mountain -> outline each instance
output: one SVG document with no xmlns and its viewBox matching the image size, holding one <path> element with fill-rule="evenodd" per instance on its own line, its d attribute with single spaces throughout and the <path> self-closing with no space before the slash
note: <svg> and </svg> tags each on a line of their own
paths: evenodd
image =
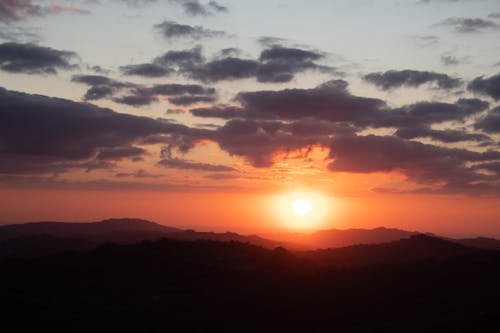
<svg viewBox="0 0 500 333">
<path fill-rule="evenodd" d="M 0 240 L 10 239 L 22 236 L 45 235 L 61 238 L 74 238 L 97 242 L 135 243 L 143 240 L 160 238 L 166 234 L 180 231 L 180 229 L 165 226 L 152 222 L 140 219 L 121 218 L 123 219 L 109 219 L 98 222 L 72 223 L 66 222 L 38 222 L 0 226 Z"/>
<path fill-rule="evenodd" d="M 262 236 L 279 240 L 303 245 L 312 249 L 321 248 L 336 248 L 349 246 L 359 244 L 375 244 L 384 243 L 410 237 L 420 233 L 416 232 L 381 227 L 373 229 L 350 229 L 344 230 L 334 229 L 322 230 L 311 233 L 276 233 Z"/>
<path fill-rule="evenodd" d="M 256 235 L 246 236 L 228 232 L 224 233 L 200 232 L 175 228 L 140 219 L 121 218 L 123 219 L 109 219 L 98 222 L 75 223 L 67 222 L 37 222 L 0 226 L 0 258 L 17 257 L 30 257 L 70 251 L 84 251 L 93 249 L 104 243 L 131 244 L 147 240 L 158 240 L 163 238 L 192 241 L 198 240 L 235 241 L 252 244 L 270 249 L 287 244 L 276 241 L 265 239 Z"/>
<path fill-rule="evenodd" d="M 484 249 L 496 250 L 500 250 L 500 241 L 496 239 L 483 237 L 479 237 L 475 238 L 457 239 L 450 240 L 456 242 L 463 245 L 473 247 Z"/>
<path fill-rule="evenodd" d="M 308 259 L 325 266 L 352 267 L 380 264 L 401 264 L 406 263 L 432 260 L 437 261 L 453 257 L 468 255 L 485 253 L 487 250 L 462 245 L 455 242 L 449 241 L 443 239 L 422 234 L 418 234 L 408 238 L 381 244 L 361 245 L 348 246 L 348 247 L 301 252 L 297 254 L 302 257 Z"/>
</svg>

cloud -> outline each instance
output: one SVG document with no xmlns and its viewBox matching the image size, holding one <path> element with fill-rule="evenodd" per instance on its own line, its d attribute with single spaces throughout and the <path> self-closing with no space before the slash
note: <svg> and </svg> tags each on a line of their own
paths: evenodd
<svg viewBox="0 0 500 333">
<path fill-rule="evenodd" d="M 78 66 L 71 61 L 78 57 L 75 52 L 57 50 L 52 48 L 39 46 L 34 44 L 24 44 L 9 42 L 0 44 L 0 70 L 16 73 L 37 74 L 56 74 L 58 70 L 67 70 L 76 68 Z"/>
<path fill-rule="evenodd" d="M 424 84 L 431 83 L 436 84 L 439 88 L 448 90 L 460 87 L 463 83 L 460 79 L 451 77 L 445 74 L 425 71 L 405 70 L 392 70 L 384 72 L 369 73 L 363 77 L 364 80 L 373 84 L 383 90 L 388 90 L 403 87 L 418 87 Z"/>
<path fill-rule="evenodd" d="M 496 75 L 486 78 L 483 76 L 478 77 L 469 83 L 467 87 L 469 91 L 488 96 L 496 100 L 500 100 L 500 74 L 496 74 Z"/>
<path fill-rule="evenodd" d="M 222 149 L 233 155 L 243 157 L 254 167 L 271 167 L 274 163 L 273 158 L 276 153 L 282 152 L 293 151 L 305 147 L 321 143 L 325 140 L 325 137 L 314 132 L 300 136 L 292 134 L 289 125 L 277 121 L 235 120 L 230 120 L 223 126 L 215 131 L 212 140 L 216 141 Z"/>
<path fill-rule="evenodd" d="M 165 159 L 161 160 L 158 164 L 165 167 L 172 168 L 190 170 L 206 171 L 215 172 L 222 172 L 235 171 L 235 169 L 231 167 L 223 165 L 202 163 L 183 160 L 175 158 Z"/>
<path fill-rule="evenodd" d="M 117 81 L 101 75 L 75 75 L 71 78 L 73 82 L 82 83 L 90 86 L 84 96 L 84 100 L 88 100 L 109 99 L 122 104 L 138 107 L 149 105 L 159 100 L 159 97 L 168 97 L 172 104 L 177 105 L 184 105 L 193 104 L 199 102 L 213 102 L 216 100 L 215 96 L 216 89 L 194 84 L 161 84 L 149 86 Z"/>
<path fill-rule="evenodd" d="M 206 38 L 223 37 L 228 36 L 225 32 L 208 29 L 204 28 L 200 26 L 193 26 L 182 24 L 172 21 L 167 20 L 163 22 L 155 25 L 155 28 L 162 33 L 164 37 L 168 39 L 179 38 L 187 38 L 197 40 L 197 39 Z"/>
<path fill-rule="evenodd" d="M 455 56 L 447 55 L 442 55 L 440 59 L 442 63 L 446 66 L 455 66 L 461 64 L 461 61 L 457 58 Z"/>
<path fill-rule="evenodd" d="M 452 129 L 440 130 L 431 129 L 430 127 L 426 126 L 420 127 L 403 127 L 398 129 L 395 134 L 396 135 L 402 138 L 408 139 L 423 138 L 429 138 L 433 140 L 448 143 L 463 142 L 467 141 L 478 142 L 492 142 L 492 139 L 488 136 L 483 134 L 475 133 L 468 133 L 463 130 L 456 130 Z"/>
<path fill-rule="evenodd" d="M 288 48 L 277 46 L 263 50 L 258 60 L 244 59 L 233 57 L 218 59 L 193 67 L 184 69 L 188 76 L 203 81 L 210 82 L 251 78 L 255 77 L 260 82 L 270 82 L 277 83 L 288 82 L 293 79 L 295 74 L 310 70 L 317 70 L 321 72 L 339 73 L 333 68 L 316 64 L 314 61 L 324 58 L 321 54 L 311 51 L 294 48 Z"/>
<path fill-rule="evenodd" d="M 456 17 L 452 17 L 454 18 L 449 18 L 437 24 L 441 26 L 453 26 L 456 33 L 475 33 L 480 32 L 491 29 L 496 30 L 500 28 L 500 24 L 496 23 L 497 22 L 491 20 L 480 18 Z"/>
<path fill-rule="evenodd" d="M 130 76 L 137 76 L 148 77 L 152 78 L 165 77 L 169 76 L 176 71 L 167 67 L 149 63 L 145 63 L 143 64 L 129 65 L 120 67 L 120 71 L 125 75 Z"/>
<path fill-rule="evenodd" d="M 488 114 L 483 118 L 477 121 L 474 128 L 484 131 L 488 133 L 500 133 L 500 107 L 496 107 L 488 112 Z"/>
<path fill-rule="evenodd" d="M 498 178 L 478 173 L 472 168 L 468 167 L 468 163 L 500 159 L 500 152 L 490 151 L 481 153 L 460 149 L 453 149 L 436 146 L 389 136 L 377 136 L 373 135 L 363 136 L 350 135 L 335 137 L 330 145 L 330 157 L 334 160 L 329 166 L 330 171 L 339 172 L 346 172 L 363 173 L 399 171 L 406 175 L 409 180 L 420 184 L 437 185 L 442 184 L 440 188 L 455 187 L 456 192 L 472 186 L 495 184 Z M 498 188 L 498 184 L 494 185 Z"/>
<path fill-rule="evenodd" d="M 263 37 L 259 37 L 257 40 L 258 43 L 265 47 L 271 47 L 280 46 L 284 44 L 284 43 L 288 41 L 287 39 L 277 37 L 269 36 L 261 36 Z"/>
<path fill-rule="evenodd" d="M 54 3 L 44 6 L 36 4 L 31 0 L 5 0 L 0 2 L 0 22 L 4 22 L 8 23 L 14 21 L 19 21 L 24 20 L 30 17 L 44 16 L 50 14 L 60 14 L 64 13 L 83 14 L 89 14 L 91 11 L 78 7 Z"/>
<path fill-rule="evenodd" d="M 166 69 L 169 73 L 174 71 L 189 78 L 205 82 L 212 82 L 253 78 L 260 82 L 282 83 L 291 81 L 296 74 L 313 70 L 325 73 L 341 75 L 335 68 L 318 64 L 316 61 L 324 58 L 324 55 L 313 51 L 276 46 L 263 50 L 258 60 L 238 58 L 234 49 L 225 49 L 225 55 L 221 54 L 207 62 L 201 52 L 201 46 L 186 50 L 170 51 L 154 59 L 151 64 L 130 65 L 122 68 L 122 73 L 140 75 L 147 77 L 163 76 Z M 142 73 L 134 69 L 148 66 L 149 70 Z M 158 68 L 160 73 L 154 74 L 154 68 Z"/>
<path fill-rule="evenodd" d="M 132 158 L 141 156 L 146 154 L 146 150 L 138 147 L 128 145 L 126 146 L 107 147 L 99 149 L 98 153 L 96 158 L 100 160 L 120 160 L 126 158 Z"/>
<path fill-rule="evenodd" d="M 338 122 L 349 121 L 361 123 L 376 117 L 382 109 L 386 108 L 385 102 L 378 99 L 361 97 L 350 94 L 347 90 L 347 82 L 340 80 L 333 80 L 311 89 L 287 89 L 275 91 L 266 91 L 242 92 L 237 95 L 236 100 L 240 102 L 245 112 L 239 115 L 247 118 L 274 119 L 281 119 L 285 120 L 311 118 Z"/>
<path fill-rule="evenodd" d="M 89 163 L 93 163 L 99 158 L 107 160 L 140 155 L 144 152 L 141 148 L 133 147 L 133 143 L 142 142 L 155 135 L 163 135 L 164 141 L 171 135 L 191 135 L 191 129 L 185 126 L 156 120 L 150 118 L 118 113 L 92 105 L 61 99 L 12 91 L 0 88 L 0 154 L 0 173 L 33 173 L 62 171 L 71 168 L 88 168 Z M 195 136 L 201 130 L 193 130 Z"/>
<path fill-rule="evenodd" d="M 420 127 L 423 125 L 437 124 L 450 121 L 462 121 L 467 118 L 485 110 L 489 107 L 489 103 L 478 99 L 467 99 L 461 98 L 454 103 L 428 102 L 419 102 L 391 110 L 387 112 L 379 113 L 371 125 L 377 127 Z"/>
<path fill-rule="evenodd" d="M 446 140 L 444 133 L 430 132 L 430 125 L 448 122 L 462 122 L 466 119 L 486 110 L 490 106 L 487 102 L 477 99 L 459 99 L 454 103 L 420 102 L 392 109 L 388 107 L 383 100 L 352 95 L 347 89 L 347 82 L 340 80 L 333 80 L 311 89 L 288 89 L 273 91 L 240 92 L 234 100 L 240 105 L 218 105 L 195 108 L 190 109 L 190 113 L 198 117 L 229 119 L 273 120 L 284 121 L 312 119 L 318 121 L 326 121 L 346 124 L 359 130 L 366 128 L 394 128 L 401 129 L 401 133 L 413 133 L 425 131 L 426 136 L 430 134 L 442 140 Z M 479 137 L 466 136 L 470 139 L 479 140 Z M 453 133 L 447 132 L 450 141 Z"/>
<path fill-rule="evenodd" d="M 172 3 L 182 6 L 185 13 L 191 16 L 206 16 L 213 15 L 217 13 L 221 13 L 228 12 L 228 8 L 222 5 L 215 1 L 211 1 L 206 4 L 203 4 L 197 0 L 168 0 Z"/>
</svg>

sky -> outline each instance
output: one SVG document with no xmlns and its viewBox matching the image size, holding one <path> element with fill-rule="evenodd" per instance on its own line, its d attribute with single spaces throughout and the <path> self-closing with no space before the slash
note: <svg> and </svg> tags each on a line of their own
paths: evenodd
<svg viewBox="0 0 500 333">
<path fill-rule="evenodd" d="M 0 0 L 0 224 L 42 220 L 91 221 L 112 217 L 141 217 L 169 225 L 204 230 L 254 232 L 357 228 L 391 227 L 453 235 L 500 235 L 500 2 L 496 0 L 324 0 L 255 1 L 147 0 Z M 299 197 L 312 202 L 312 214 L 295 216 L 289 205 Z"/>
</svg>

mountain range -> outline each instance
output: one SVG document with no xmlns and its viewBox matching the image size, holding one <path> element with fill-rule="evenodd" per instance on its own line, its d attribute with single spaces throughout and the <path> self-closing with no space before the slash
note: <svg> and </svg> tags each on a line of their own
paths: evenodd
<svg viewBox="0 0 500 333">
<path fill-rule="evenodd" d="M 408 249 L 397 248 L 391 250 L 402 239 L 401 246 L 408 243 L 408 239 L 413 239 L 413 243 L 420 240 L 422 249 L 435 248 L 424 241 L 434 240 L 436 245 L 446 243 L 454 244 L 458 251 L 458 244 L 465 248 L 476 248 L 490 250 L 500 250 L 500 240 L 482 237 L 462 239 L 455 239 L 437 236 L 429 233 L 424 237 L 420 232 L 386 228 L 341 230 L 337 229 L 322 230 L 311 233 L 279 233 L 262 235 L 242 235 L 231 232 L 219 233 L 180 229 L 141 219 L 117 218 L 94 222 L 81 223 L 63 222 L 35 222 L 0 226 L 0 258 L 19 257 L 31 257 L 69 251 L 87 251 L 106 243 L 131 244 L 143 241 L 152 241 L 164 238 L 187 241 L 208 240 L 227 242 L 232 241 L 251 244 L 270 249 L 281 247 L 298 252 L 303 257 L 314 258 L 320 262 L 327 262 L 345 264 L 347 259 L 336 262 L 336 257 L 348 258 L 351 264 L 360 263 L 379 254 L 384 258 L 384 253 L 392 251 L 403 256 L 425 258 L 424 252 L 410 253 Z M 356 255 L 366 259 L 356 259 L 350 255 L 354 248 Z"/>
</svg>

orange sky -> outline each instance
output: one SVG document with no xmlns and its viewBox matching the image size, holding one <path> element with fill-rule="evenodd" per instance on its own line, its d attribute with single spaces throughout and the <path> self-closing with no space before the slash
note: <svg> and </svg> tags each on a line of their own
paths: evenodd
<svg viewBox="0 0 500 333">
<path fill-rule="evenodd" d="M 5 223 L 47 220 L 70 221 L 94 221 L 111 217 L 138 217 L 152 220 L 167 225 L 185 228 L 195 228 L 199 230 L 230 231 L 245 233 L 262 233 L 279 230 L 298 231 L 293 225 L 283 220 L 276 211 L 276 201 L 282 194 L 198 192 L 124 191 L 120 192 L 100 191 L 54 190 L 16 190 L 0 190 L 0 209 L 2 213 L 1 222 Z M 498 220 L 500 209 L 497 199 L 484 199 L 460 198 L 414 195 L 397 196 L 393 195 L 373 195 L 369 197 L 343 197 L 325 196 L 325 203 L 330 210 L 315 227 L 320 228 L 371 228 L 382 226 L 436 233 L 454 236 L 481 235 L 500 236 L 500 227 Z M 306 226 L 301 231 L 313 231 Z"/>
</svg>

